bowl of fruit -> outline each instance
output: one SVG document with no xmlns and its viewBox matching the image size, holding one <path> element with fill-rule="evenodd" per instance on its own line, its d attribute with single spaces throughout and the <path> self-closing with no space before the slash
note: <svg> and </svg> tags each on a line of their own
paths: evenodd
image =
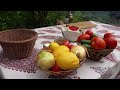
<svg viewBox="0 0 120 90">
<path fill-rule="evenodd" d="M 70 41 L 64 40 L 63 40 L 64 42 L 60 44 L 57 42 L 60 41 L 60 40 L 61 39 L 57 40 L 53 42 L 49 43 L 49 46 L 43 47 L 39 52 L 36 58 L 36 63 L 39 69 L 45 72 L 51 74 L 49 75 L 59 76 L 63 76 L 63 77 L 67 75 L 68 75 L 76 70 L 81 66 L 86 59 L 86 51 L 84 47 L 79 45 L 72 45 L 68 42 Z"/>
<path fill-rule="evenodd" d="M 108 32 L 103 35 L 103 37 L 100 36 L 95 34 L 91 29 L 88 30 L 86 30 L 86 32 L 79 36 L 77 40 L 77 44 L 80 45 L 82 45 L 86 47 L 89 54 L 88 57 L 90 60 L 98 61 L 102 59 L 100 58 L 107 56 L 109 54 L 116 48 L 117 44 L 117 39 L 112 35 L 113 34 Z"/>
<path fill-rule="evenodd" d="M 62 29 L 62 33 L 65 39 L 71 41 L 76 41 L 78 36 L 82 33 L 82 31 L 79 27 L 75 26 L 67 25 L 63 28 L 65 29 Z"/>
</svg>

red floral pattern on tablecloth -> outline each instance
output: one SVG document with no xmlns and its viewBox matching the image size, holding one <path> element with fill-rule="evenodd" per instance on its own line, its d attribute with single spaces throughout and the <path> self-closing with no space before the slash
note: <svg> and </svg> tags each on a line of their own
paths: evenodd
<svg viewBox="0 0 120 90">
<path fill-rule="evenodd" d="M 36 73 L 36 72 L 38 69 L 35 63 L 35 58 L 39 50 L 37 49 L 33 49 L 33 51 L 30 57 L 28 57 L 24 59 L 13 59 L 11 60 L 6 57 L 3 52 L 2 50 L 0 53 L 0 64 L 2 67 L 14 70 L 22 72 L 22 71 L 25 72 L 32 73 Z"/>
<path fill-rule="evenodd" d="M 116 31 L 120 31 L 120 27 L 114 26 L 105 25 L 101 25 L 102 27 L 112 30 Z"/>
<path fill-rule="evenodd" d="M 95 70 L 95 72 L 99 73 L 101 75 L 101 79 L 109 79 L 113 74 L 112 69 L 111 71 L 110 67 L 91 67 L 89 68 Z"/>
<path fill-rule="evenodd" d="M 43 36 L 38 36 L 38 38 L 49 39 L 55 40 L 56 39 L 60 37 L 60 36 L 47 35 Z"/>
<path fill-rule="evenodd" d="M 98 74 L 102 75 L 111 67 L 91 67 L 89 68 L 95 70 L 95 72 L 100 73 Z"/>
<path fill-rule="evenodd" d="M 116 50 L 120 51 L 120 46 L 118 46 L 117 45 Z"/>
<path fill-rule="evenodd" d="M 39 30 L 42 31 L 50 33 L 62 33 L 60 31 L 52 30 Z"/>
<path fill-rule="evenodd" d="M 38 34 L 44 34 L 46 33 L 42 33 L 38 32 Z"/>
<path fill-rule="evenodd" d="M 101 79 L 110 79 L 110 78 L 113 74 L 112 70 L 111 69 L 107 71 L 104 73 L 105 74 L 101 76 Z"/>
<path fill-rule="evenodd" d="M 50 76 L 47 78 L 52 79 L 80 79 L 80 77 L 75 75 L 71 76 L 67 76 L 63 78 L 62 77 L 54 76 Z"/>
<path fill-rule="evenodd" d="M 115 79 L 120 79 L 120 70 L 115 77 Z"/>
<path fill-rule="evenodd" d="M 105 57 L 103 57 L 110 61 L 117 63 L 118 61 L 115 55 L 113 54 L 115 53 L 111 53 Z M 103 58 L 102 57 L 102 59 L 103 59 Z"/>
<path fill-rule="evenodd" d="M 97 31 L 97 33 L 107 33 L 109 31 L 107 30 L 101 30 Z"/>
<path fill-rule="evenodd" d="M 48 27 L 45 29 L 55 29 L 55 27 Z M 58 30 L 57 28 L 56 30 Z"/>
<path fill-rule="evenodd" d="M 116 34 L 114 32 L 110 32 L 107 30 L 98 30 L 97 33 L 102 33 L 100 34 L 104 33 L 102 34 L 109 33 Z"/>
<path fill-rule="evenodd" d="M 52 41 L 42 41 L 41 44 L 51 43 L 50 42 Z"/>
<path fill-rule="evenodd" d="M 120 38 L 120 35 L 113 35 L 114 37 L 119 38 Z"/>
</svg>

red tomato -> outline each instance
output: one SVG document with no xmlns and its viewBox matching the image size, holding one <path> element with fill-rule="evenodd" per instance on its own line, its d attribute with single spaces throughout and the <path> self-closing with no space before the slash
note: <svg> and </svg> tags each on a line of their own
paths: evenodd
<svg viewBox="0 0 120 90">
<path fill-rule="evenodd" d="M 62 45 L 64 45 L 68 47 L 69 47 L 70 43 L 68 40 L 65 40 Z"/>
<path fill-rule="evenodd" d="M 79 27 L 73 26 L 68 26 L 69 29 L 73 31 L 75 31 L 79 30 Z"/>
<path fill-rule="evenodd" d="M 106 38 L 114 35 L 111 34 L 113 33 L 105 33 L 104 36 L 104 38 Z"/>
<path fill-rule="evenodd" d="M 84 33 L 90 35 L 91 38 L 93 35 L 93 31 L 90 29 L 88 30 Z"/>
<path fill-rule="evenodd" d="M 115 37 L 111 36 L 108 37 L 104 39 L 106 43 L 107 47 L 107 48 L 114 49 L 117 45 L 117 41 Z"/>
<path fill-rule="evenodd" d="M 86 34 L 82 34 L 78 37 L 77 41 L 80 42 L 80 40 L 89 40 L 90 39 L 90 35 Z"/>
<path fill-rule="evenodd" d="M 60 69 L 56 64 L 55 66 L 50 69 L 55 72 L 59 72 L 60 70 Z"/>
<path fill-rule="evenodd" d="M 69 49 L 71 50 L 74 46 L 75 45 L 69 45 Z"/>
<path fill-rule="evenodd" d="M 98 37 L 94 37 L 91 41 L 91 44 L 92 48 L 97 49 L 99 50 L 107 48 L 106 47 L 106 43 L 102 38 Z"/>
</svg>

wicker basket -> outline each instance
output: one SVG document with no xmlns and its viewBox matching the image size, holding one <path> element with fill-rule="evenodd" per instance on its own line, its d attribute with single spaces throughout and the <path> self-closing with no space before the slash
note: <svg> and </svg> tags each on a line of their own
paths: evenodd
<svg viewBox="0 0 120 90">
<path fill-rule="evenodd" d="M 29 29 L 10 29 L 12 30 L 8 30 L 0 32 L 0 43 L 3 49 L 3 51 L 8 58 L 13 59 L 22 59 L 27 57 L 31 55 L 34 45 L 38 35 L 37 32 L 34 31 Z"/>
<path fill-rule="evenodd" d="M 50 75 L 55 76 L 64 77 L 71 74 L 72 73 L 77 69 L 65 71 L 62 71 L 56 72 L 48 70 L 44 70 L 39 67 L 39 69 L 46 73 L 48 73 Z"/>
<path fill-rule="evenodd" d="M 100 61 L 101 59 L 102 58 L 106 56 L 111 53 L 114 49 L 108 49 L 98 50 L 94 49 L 90 48 L 92 49 L 88 48 L 87 47 L 88 54 L 87 58 L 94 61 Z M 77 42 L 78 45 L 82 45 L 81 44 Z"/>
<path fill-rule="evenodd" d="M 75 69 L 65 71 L 53 72 L 55 71 L 45 70 L 43 69 L 39 66 L 37 66 L 39 69 L 40 70 L 53 76 L 57 76 L 64 77 L 72 73 L 77 70 L 77 68 Z M 49 48 L 45 47 L 46 48 L 42 48 L 40 51 L 40 52 L 44 50 L 45 51 L 51 52 L 51 50 Z M 84 59 L 80 61 L 80 63 L 79 67 L 81 67 L 81 65 L 85 62 L 86 58 L 84 58 Z M 37 64 L 37 56 L 35 61 L 36 61 Z"/>
<path fill-rule="evenodd" d="M 102 60 L 100 59 L 106 56 L 111 53 L 114 49 L 107 49 L 99 50 L 91 49 L 87 49 L 89 54 L 89 57 L 87 57 L 91 60 L 98 61 Z"/>
<path fill-rule="evenodd" d="M 44 70 L 38 66 L 38 68 L 44 72 L 45 72 L 53 76 L 57 76 L 64 77 L 72 73 L 77 70 L 77 68 L 75 69 L 64 71 L 55 72 L 53 71 L 48 70 Z M 62 43 L 65 39 L 61 37 L 61 38 L 56 39 L 55 42 L 56 42 L 61 45 Z M 43 47 L 40 51 L 40 52 L 44 50 L 45 51 L 49 51 L 50 52 L 52 51 L 48 48 L 50 47 Z M 85 61 L 86 59 L 86 56 L 84 59 L 80 61 L 80 64 L 79 66 L 80 68 Z M 36 59 L 36 64 L 37 62 L 37 57 Z"/>
</svg>

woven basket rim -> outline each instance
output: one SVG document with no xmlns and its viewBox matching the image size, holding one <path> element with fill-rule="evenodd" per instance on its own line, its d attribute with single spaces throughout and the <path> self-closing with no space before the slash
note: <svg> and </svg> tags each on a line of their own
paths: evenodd
<svg viewBox="0 0 120 90">
<path fill-rule="evenodd" d="M 115 50 L 113 49 L 109 49 L 107 48 L 98 50 L 100 49 L 98 49 L 88 48 L 86 49 L 93 50 L 97 50 L 101 51 L 108 50 Z"/>
<path fill-rule="evenodd" d="M 75 71 L 77 68 L 63 71 L 55 72 L 50 70 L 44 70 L 44 69 L 42 69 L 40 66 L 37 66 L 39 68 L 39 70 L 43 71 L 50 74 L 54 73 L 54 74 L 67 73 L 67 72 L 69 73 L 69 72 L 71 72 L 71 71 Z M 79 68 L 79 67 L 78 68 Z"/>
<path fill-rule="evenodd" d="M 79 66 L 73 69 L 62 71 L 56 72 L 49 70 L 42 69 L 39 65 L 37 65 L 38 69 L 47 73 L 52 74 L 54 73 L 55 74 L 68 73 L 76 70 L 81 67 L 81 66 L 86 60 L 86 56 L 84 59 L 80 61 Z M 36 55 L 35 62 L 36 64 L 37 62 L 37 57 L 39 53 Z M 43 48 L 39 51 L 41 52 Z M 46 48 L 47 50 L 47 47 Z"/>
<path fill-rule="evenodd" d="M 35 31 L 31 29 L 25 29 L 21 28 L 23 29 L 19 28 L 21 29 L 11 29 L 3 31 L 0 32 L 0 34 L 3 33 L 14 31 L 27 31 L 35 33 L 35 35 L 31 38 L 25 40 L 15 41 L 10 41 L 2 40 L 4 41 L 0 40 L 0 42 L 3 43 L 15 43 L 13 44 L 18 43 L 23 43 L 28 42 L 37 38 L 38 37 L 38 33 Z"/>
</svg>

